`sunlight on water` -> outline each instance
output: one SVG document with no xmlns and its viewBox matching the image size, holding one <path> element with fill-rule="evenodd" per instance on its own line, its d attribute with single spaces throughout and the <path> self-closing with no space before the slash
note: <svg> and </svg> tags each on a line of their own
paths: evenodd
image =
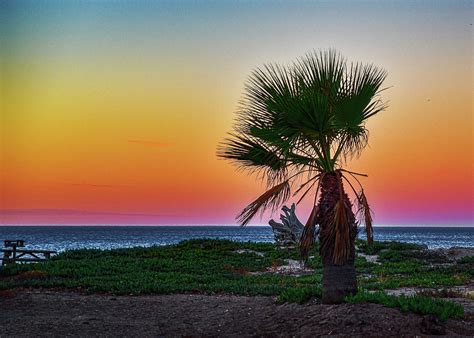
<svg viewBox="0 0 474 338">
<path fill-rule="evenodd" d="M 47 249 L 61 251 L 82 248 L 93 248 L 108 249 L 130 247 L 174 244 L 186 239 L 207 238 L 218 238 L 238 241 L 273 242 L 273 235 L 270 227 L 247 227 L 243 228 L 236 226 L 68 226 L 0 226 L 0 240 L 9 239 L 24 239 L 28 248 Z M 420 244 L 425 244 L 430 248 L 444 248 L 456 246 L 465 247 L 474 247 L 474 228 L 448 227 L 375 227 L 375 239 L 379 241 L 399 241 Z M 365 234 L 361 228 L 360 238 L 365 238 Z"/>
</svg>

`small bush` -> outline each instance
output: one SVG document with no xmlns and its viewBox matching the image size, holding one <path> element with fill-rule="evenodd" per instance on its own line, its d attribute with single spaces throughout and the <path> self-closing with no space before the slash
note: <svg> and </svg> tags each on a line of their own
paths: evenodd
<svg viewBox="0 0 474 338">
<path fill-rule="evenodd" d="M 378 266 L 376 263 L 370 262 L 365 258 L 360 256 L 356 256 L 355 263 L 356 269 L 358 273 L 368 273 Z"/>
<path fill-rule="evenodd" d="M 457 263 L 460 264 L 474 264 L 474 256 L 466 256 L 459 259 Z"/>
<path fill-rule="evenodd" d="M 391 251 L 395 251 L 422 250 L 424 247 L 420 245 L 411 243 L 407 243 L 392 241 L 373 241 L 372 245 L 368 245 L 367 241 L 363 240 L 357 240 L 356 244 L 359 250 L 364 253 L 370 255 L 374 255 L 379 253 L 383 250 Z"/>
<path fill-rule="evenodd" d="M 321 298 L 321 289 L 318 287 L 307 287 L 305 288 L 290 288 L 285 290 L 279 295 L 277 299 L 277 303 L 281 304 L 286 302 L 291 303 L 303 304 L 309 301 L 313 297 Z"/>
<path fill-rule="evenodd" d="M 379 257 L 379 261 L 384 262 L 389 262 L 396 263 L 405 262 L 409 261 L 416 262 L 417 260 L 413 258 L 413 256 L 412 252 L 408 251 L 403 251 L 390 250 L 386 251 L 380 252 Z"/>
<path fill-rule="evenodd" d="M 30 271 L 26 271 L 21 273 L 16 276 L 15 275 L 15 279 L 19 281 L 36 280 L 43 280 L 47 278 L 47 274 L 45 272 L 38 270 L 32 270 Z"/>
<path fill-rule="evenodd" d="M 464 315 L 464 310 L 462 306 L 453 302 L 439 299 L 433 299 L 429 297 L 416 295 L 414 296 L 400 296 L 400 297 L 388 295 L 382 292 L 369 293 L 364 291 L 360 291 L 355 295 L 347 297 L 346 300 L 351 303 L 366 302 L 375 303 L 394 308 L 398 308 L 405 312 L 409 311 L 420 314 L 434 314 L 440 321 L 445 321 L 449 318 L 462 318 Z"/>
<path fill-rule="evenodd" d="M 359 240 L 357 240 L 356 244 L 358 248 L 361 252 L 366 254 L 369 255 L 373 255 L 378 254 L 381 250 L 386 249 L 386 244 L 383 242 L 373 241 L 372 245 L 368 245 L 367 241 Z"/>
</svg>

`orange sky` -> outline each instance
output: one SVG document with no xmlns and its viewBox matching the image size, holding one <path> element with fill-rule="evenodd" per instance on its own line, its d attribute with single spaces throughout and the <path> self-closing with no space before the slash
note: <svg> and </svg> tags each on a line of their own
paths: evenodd
<svg viewBox="0 0 474 338">
<path fill-rule="evenodd" d="M 135 5 L 125 2 L 107 4 L 47 2 L 2 2 L 2 47 L 0 223 L 13 224 L 89 223 L 94 224 L 232 224 L 238 211 L 259 194 L 263 188 L 253 177 L 236 171 L 232 165 L 215 157 L 216 146 L 230 129 L 234 112 L 246 78 L 253 68 L 265 62 L 288 62 L 312 49 L 333 47 L 339 50 L 350 60 L 372 62 L 388 70 L 384 99 L 389 101 L 389 109 L 369 121 L 370 145 L 361 158 L 348 164 L 351 169 L 370 174 L 364 185 L 374 209 L 376 224 L 473 224 L 474 197 L 472 25 L 472 3 L 459 1 L 451 5 L 445 2 L 353 3 L 291 3 L 210 3 L 199 7 L 191 2 Z M 303 220 L 308 210 L 304 204 L 298 211 Z M 267 223 L 267 215 L 254 223 Z"/>
</svg>

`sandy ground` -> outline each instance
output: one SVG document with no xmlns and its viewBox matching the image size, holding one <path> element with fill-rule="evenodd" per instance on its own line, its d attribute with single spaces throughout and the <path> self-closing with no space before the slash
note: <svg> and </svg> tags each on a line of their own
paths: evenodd
<svg viewBox="0 0 474 338">
<path fill-rule="evenodd" d="M 272 297 L 260 297 L 188 295 L 132 296 L 86 295 L 71 292 L 38 290 L 34 291 L 21 290 L 0 295 L 0 337 L 15 336 L 204 336 L 317 336 L 322 335 L 371 336 L 429 335 L 439 333 L 456 336 L 474 336 L 474 320 L 470 319 L 462 321 L 451 320 L 444 324 L 437 323 L 432 318 L 402 313 L 398 310 L 372 304 L 321 305 L 314 302 L 304 305 L 289 304 L 277 305 Z"/>
</svg>

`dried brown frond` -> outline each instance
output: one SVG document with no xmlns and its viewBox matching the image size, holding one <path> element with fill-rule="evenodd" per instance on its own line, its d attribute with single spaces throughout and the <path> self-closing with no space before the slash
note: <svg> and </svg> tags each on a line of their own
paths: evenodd
<svg viewBox="0 0 474 338">
<path fill-rule="evenodd" d="M 331 227 L 335 229 L 334 247 L 333 258 L 333 263 L 339 265 L 344 264 L 348 258 L 350 254 L 350 250 L 351 244 L 349 224 L 348 217 L 348 211 L 343 199 L 340 199 L 336 204 L 334 210 L 334 215 L 333 222 Z"/>
<path fill-rule="evenodd" d="M 236 218 L 242 226 L 247 224 L 259 211 L 263 211 L 269 207 L 275 208 L 280 205 L 287 200 L 290 196 L 290 186 L 288 180 L 276 185 L 257 198 L 257 199 L 248 205 Z"/>
<path fill-rule="evenodd" d="M 316 205 L 314 205 L 309 218 L 308 219 L 303 230 L 303 232 L 300 238 L 299 244 L 300 254 L 302 260 L 307 260 L 310 248 L 314 244 L 315 232 L 315 226 L 317 222 L 319 211 L 319 207 Z"/>
<path fill-rule="evenodd" d="M 325 226 L 320 228 L 319 238 L 320 242 L 320 254 L 323 259 L 328 256 L 332 254 L 334 250 L 334 243 L 336 228 L 333 223 L 330 223 Z"/>
<path fill-rule="evenodd" d="M 367 236 L 367 241 L 370 246 L 373 242 L 373 221 L 372 212 L 369 205 L 363 189 L 360 183 L 354 175 L 358 175 L 363 176 L 364 174 L 355 173 L 345 170 L 340 170 L 347 172 L 357 181 L 361 188 L 361 192 L 357 192 L 349 180 L 345 176 L 341 176 L 345 179 L 352 189 L 356 197 L 356 201 L 358 206 L 358 210 L 357 214 L 360 221 L 365 224 L 365 228 Z"/>
<path fill-rule="evenodd" d="M 360 216 L 360 218 L 364 221 L 368 244 L 371 245 L 373 242 L 373 226 L 372 228 L 373 222 L 372 213 L 366 197 L 364 192 L 363 190 L 359 193 L 358 200 L 359 208 L 358 212 Z"/>
</svg>

